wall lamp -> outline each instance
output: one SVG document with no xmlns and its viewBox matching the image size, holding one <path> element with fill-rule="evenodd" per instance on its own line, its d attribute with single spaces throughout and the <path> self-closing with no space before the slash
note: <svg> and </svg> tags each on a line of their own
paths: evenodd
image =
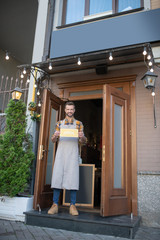
<svg viewBox="0 0 160 240">
<path fill-rule="evenodd" d="M 16 101 L 20 100 L 22 94 L 22 90 L 18 87 L 16 87 L 12 92 L 12 98 L 15 102 Z"/>
<path fill-rule="evenodd" d="M 154 125 L 155 129 L 157 127 L 156 123 L 156 119 L 155 104 L 155 89 L 156 79 L 158 76 L 153 73 L 149 71 L 147 71 L 144 75 L 141 80 L 142 80 L 145 87 L 146 88 L 150 90 L 151 90 L 151 94 L 153 98 L 153 107 L 154 121 Z"/>
</svg>

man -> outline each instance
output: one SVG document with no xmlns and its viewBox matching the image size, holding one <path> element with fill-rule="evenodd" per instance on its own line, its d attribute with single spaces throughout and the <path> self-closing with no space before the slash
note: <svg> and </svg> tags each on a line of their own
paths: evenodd
<svg viewBox="0 0 160 240">
<path fill-rule="evenodd" d="M 79 121 L 74 119 L 75 107 L 74 102 L 67 102 L 65 105 L 65 112 L 66 116 L 64 120 L 59 121 L 56 125 L 56 129 L 52 137 L 52 142 L 56 142 L 59 138 L 59 140 L 53 171 L 51 186 L 54 190 L 53 199 L 53 206 L 49 209 L 48 214 L 54 214 L 58 213 L 58 205 L 59 197 L 61 189 L 65 189 L 70 190 L 70 200 L 71 198 L 69 213 L 72 215 L 78 215 L 78 212 L 75 206 L 76 200 L 76 194 L 79 187 L 79 156 L 78 141 L 82 143 L 86 143 L 86 138 L 83 132 L 83 124 Z M 60 135 L 60 129 L 78 129 L 78 138 L 62 138 Z"/>
</svg>

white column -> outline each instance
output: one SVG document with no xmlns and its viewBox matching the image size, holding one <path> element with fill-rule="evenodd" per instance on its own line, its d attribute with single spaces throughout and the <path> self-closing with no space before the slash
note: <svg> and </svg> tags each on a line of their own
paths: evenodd
<svg viewBox="0 0 160 240">
<path fill-rule="evenodd" d="M 32 63 L 41 62 L 42 60 L 43 53 L 44 49 L 45 35 L 47 18 L 48 8 L 48 0 L 39 0 L 37 18 L 35 34 L 33 51 L 32 58 Z M 31 75 L 30 81 L 28 95 L 28 100 L 27 105 L 28 107 L 28 103 L 32 101 L 33 99 L 32 100 L 34 85 L 34 79 Z M 32 135 L 33 131 L 33 123 L 29 116 L 28 118 L 27 127 L 27 131 L 29 131 Z M 30 113 L 27 109 L 27 115 L 31 114 Z"/>
</svg>

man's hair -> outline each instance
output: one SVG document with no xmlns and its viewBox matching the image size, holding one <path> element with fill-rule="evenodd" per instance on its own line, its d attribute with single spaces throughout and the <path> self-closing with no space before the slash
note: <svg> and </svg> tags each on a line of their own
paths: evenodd
<svg viewBox="0 0 160 240">
<path fill-rule="evenodd" d="M 73 106 L 71 105 L 73 105 L 75 109 L 75 104 L 73 102 L 69 101 L 65 103 L 65 109 L 67 105 Z"/>
</svg>

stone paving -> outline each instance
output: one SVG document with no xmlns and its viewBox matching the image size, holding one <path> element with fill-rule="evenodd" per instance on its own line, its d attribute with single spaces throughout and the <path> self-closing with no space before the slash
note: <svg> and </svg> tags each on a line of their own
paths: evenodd
<svg viewBox="0 0 160 240">
<path fill-rule="evenodd" d="M 0 218 L 0 240 L 91 240 L 128 240 L 125 238 L 123 238 L 103 235 L 89 234 L 77 232 L 73 232 L 64 230 L 41 227 L 25 225 L 24 223 L 20 222 L 11 221 L 5 220 L 1 220 Z M 160 240 L 160 228 L 156 228 L 140 227 L 136 234 L 135 239 L 138 240 Z"/>
</svg>

